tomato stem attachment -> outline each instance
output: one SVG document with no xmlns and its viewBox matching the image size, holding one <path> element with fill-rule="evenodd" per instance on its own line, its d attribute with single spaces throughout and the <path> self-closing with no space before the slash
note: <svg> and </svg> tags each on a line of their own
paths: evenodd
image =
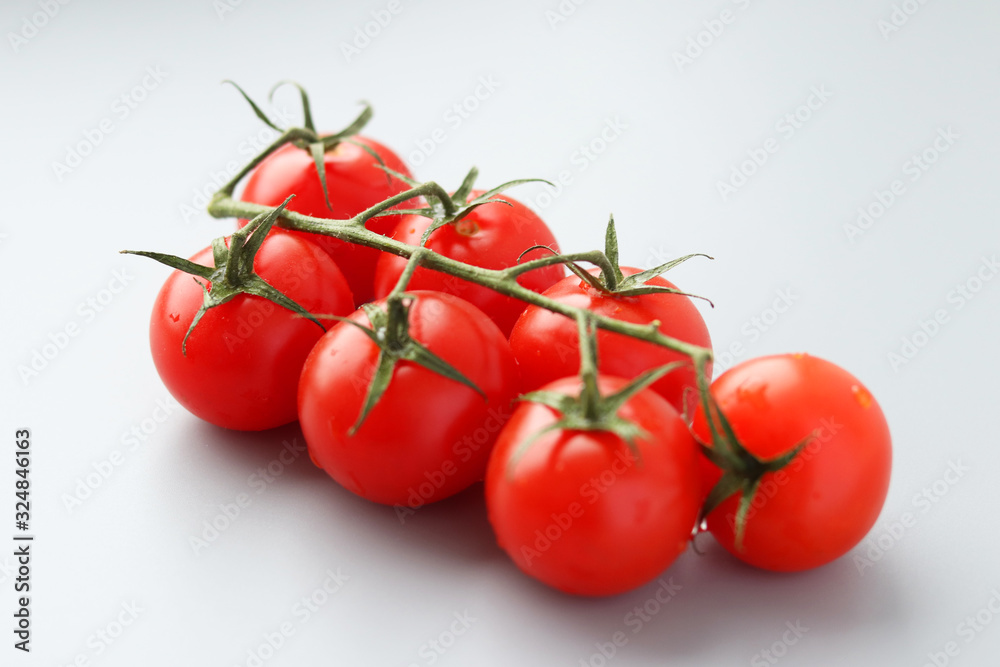
<svg viewBox="0 0 1000 667">
<path fill-rule="evenodd" d="M 261 278 L 254 270 L 254 260 L 270 230 L 294 195 L 290 195 L 280 206 L 255 216 L 245 227 L 230 235 L 228 247 L 224 236 L 214 239 L 212 245 L 214 267 L 204 266 L 179 257 L 155 252 L 125 250 L 121 253 L 145 256 L 178 270 L 194 275 L 203 292 L 203 303 L 195 315 L 182 341 L 182 354 L 186 355 L 187 341 L 206 312 L 231 300 L 238 295 L 243 294 L 261 297 L 308 319 L 325 331 L 323 324 L 300 305 Z M 197 278 L 207 281 L 208 286 Z"/>
<path fill-rule="evenodd" d="M 597 382 L 597 354 L 596 331 L 591 320 L 587 314 L 581 313 L 576 318 L 578 327 L 580 358 L 580 375 L 583 381 L 583 386 L 581 394 L 581 401 L 583 409 L 583 416 L 590 421 L 597 421 L 600 417 L 600 393 Z"/>
<path fill-rule="evenodd" d="M 418 215 L 428 218 L 433 222 L 424 230 L 418 245 L 423 247 L 433 233 L 444 226 L 455 226 L 476 209 L 486 204 L 503 204 L 511 207 L 511 204 L 497 196 L 505 190 L 524 183 L 541 182 L 552 185 L 549 181 L 542 179 L 519 179 L 506 182 L 470 199 L 474 183 L 478 175 L 478 169 L 473 166 L 456 191 L 449 196 L 446 192 L 443 196 L 434 194 L 426 207 L 407 209 L 397 209 L 380 215 Z M 412 187 L 420 187 L 421 182 L 381 164 L 382 169 L 389 175 L 408 184 Z"/>
<path fill-rule="evenodd" d="M 711 462 L 724 472 L 705 500 L 699 516 L 699 526 L 725 500 L 738 492 L 740 496 L 735 520 L 735 548 L 742 551 L 751 506 L 764 475 L 776 472 L 787 466 L 819 433 L 815 432 L 809 434 L 787 453 L 768 459 L 763 459 L 756 456 L 743 445 L 715 399 L 712 395 L 705 367 L 699 367 L 696 361 L 698 388 L 701 403 L 710 435 L 710 443 L 705 443 L 696 437 L 702 452 Z"/>
</svg>

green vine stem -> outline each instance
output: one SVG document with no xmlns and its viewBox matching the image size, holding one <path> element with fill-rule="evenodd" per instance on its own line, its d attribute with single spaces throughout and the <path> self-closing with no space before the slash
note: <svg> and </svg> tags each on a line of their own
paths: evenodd
<svg viewBox="0 0 1000 667">
<path fill-rule="evenodd" d="M 520 285 L 515 278 L 527 270 L 550 264 L 563 262 L 569 257 L 583 261 L 598 260 L 595 252 L 559 257 L 545 258 L 499 270 L 483 268 L 461 262 L 424 248 L 420 263 L 424 267 L 478 284 L 503 294 L 574 319 L 582 310 L 559 302 Z M 419 248 L 366 229 L 363 223 L 379 213 L 407 200 L 421 196 L 435 196 L 443 191 L 435 182 L 429 182 L 400 193 L 350 219 L 338 220 L 313 217 L 290 211 L 283 211 L 279 226 L 287 229 L 326 235 L 355 244 L 373 248 L 408 258 Z M 662 334 L 658 330 L 658 321 L 644 325 L 625 322 L 594 314 L 593 321 L 596 327 L 660 345 L 690 357 L 697 367 L 712 359 L 712 351 Z M 236 200 L 220 191 L 209 205 L 208 210 L 213 217 L 252 218 L 273 211 L 272 207 Z"/>
<path fill-rule="evenodd" d="M 516 278 L 523 273 L 540 267 L 571 260 L 593 263 L 603 269 L 611 266 L 604 252 L 597 251 L 542 258 L 500 270 L 482 268 L 452 259 L 430 250 L 407 244 L 366 229 L 365 222 L 399 204 L 418 197 L 431 197 L 439 201 L 449 216 L 455 214 L 454 205 L 447 191 L 435 182 L 430 181 L 397 194 L 351 218 L 343 220 L 313 217 L 287 210 L 282 213 L 278 225 L 287 229 L 326 235 L 348 242 L 409 258 L 419 250 L 421 266 L 475 283 L 530 304 L 558 313 L 575 320 L 582 310 L 559 302 L 520 285 Z M 290 128 L 252 160 L 215 194 L 208 207 L 209 214 L 217 218 L 229 217 L 251 219 L 259 215 L 271 213 L 276 208 L 237 200 L 233 196 L 237 184 L 269 155 L 285 144 L 303 138 L 310 138 L 308 129 Z M 688 356 L 701 372 L 712 358 L 712 350 L 695 345 L 664 335 L 658 331 L 659 321 L 644 325 L 625 322 L 591 313 L 591 319 L 595 327 L 656 344 Z"/>
</svg>

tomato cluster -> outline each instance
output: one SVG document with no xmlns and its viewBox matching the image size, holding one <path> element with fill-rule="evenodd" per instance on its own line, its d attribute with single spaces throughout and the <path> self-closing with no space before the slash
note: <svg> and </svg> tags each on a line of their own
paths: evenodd
<svg viewBox="0 0 1000 667">
<path fill-rule="evenodd" d="M 239 231 L 186 259 L 141 252 L 175 268 L 157 297 L 149 330 L 153 359 L 163 382 L 180 403 L 200 418 L 228 429 L 263 430 L 299 420 L 313 462 L 346 489 L 369 500 L 411 511 L 484 481 L 487 510 L 499 544 L 523 572 L 560 590 L 579 595 L 610 595 L 633 589 L 657 577 L 684 551 L 699 528 L 709 530 L 734 556 L 763 569 L 789 571 L 822 566 L 853 548 L 873 526 L 886 496 L 891 464 L 890 438 L 883 412 L 859 380 L 830 362 L 803 353 L 759 358 L 737 365 L 710 384 L 711 336 L 691 298 L 659 275 L 675 263 L 649 270 L 619 266 L 613 221 L 601 263 L 588 271 L 561 253 L 552 231 L 538 215 L 505 193 L 472 189 L 475 171 L 455 192 L 404 199 L 415 182 L 403 161 L 382 143 L 352 134 L 325 141 L 309 127 L 258 163 L 237 202 L 277 207 L 241 220 Z M 398 243 L 368 248 L 324 233 L 323 224 L 297 225 L 291 211 L 316 219 L 347 220 L 384 203 L 387 211 L 362 220 L 368 230 Z M 402 257 L 400 243 L 487 270 L 460 278 Z M 531 304 L 502 289 L 501 271 L 535 260 L 513 278 Z"/>
</svg>

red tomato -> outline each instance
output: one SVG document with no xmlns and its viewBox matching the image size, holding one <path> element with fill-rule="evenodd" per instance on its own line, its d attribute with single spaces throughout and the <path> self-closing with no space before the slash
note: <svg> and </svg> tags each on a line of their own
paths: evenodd
<svg viewBox="0 0 1000 667">
<path fill-rule="evenodd" d="M 546 291 L 544 295 L 565 304 L 584 309 L 622 321 L 643 324 L 658 320 L 663 334 L 703 347 L 711 347 L 711 339 L 703 319 L 689 297 L 677 294 L 651 294 L 623 297 L 598 290 L 571 274 Z M 580 364 L 577 324 L 571 319 L 536 306 L 528 306 L 516 323 L 510 337 L 511 346 L 521 370 L 523 391 L 529 391 L 556 379 L 576 374 Z M 689 360 L 686 356 L 657 345 L 599 329 L 597 336 L 599 373 L 631 379 L 646 371 L 672 362 Z M 651 386 L 678 410 L 683 412 L 685 390 L 689 387 L 688 406 L 692 409 L 697 399 L 695 371 L 690 365 L 669 373 Z M 649 285 L 676 287 L 661 276 L 647 281 Z M 637 268 L 621 267 L 625 277 L 641 272 Z"/>
<path fill-rule="evenodd" d="M 158 372 L 170 393 L 191 413 L 218 426 L 241 430 L 264 430 L 295 421 L 297 385 L 300 371 L 309 351 L 324 333 L 318 325 L 264 298 L 243 294 L 208 310 L 187 339 L 186 355 L 182 353 L 182 342 L 203 301 L 202 288 L 190 274 L 174 271 L 160 290 L 153 309 L 150 327 L 151 352 Z M 346 315 L 352 311 L 352 297 L 344 275 L 325 252 L 302 236 L 273 230 L 263 243 L 254 260 L 254 268 L 260 277 L 311 313 Z M 190 258 L 198 264 L 213 266 L 213 253 L 209 247 Z"/>
<path fill-rule="evenodd" d="M 563 592 L 582 595 L 611 595 L 631 590 L 657 577 L 687 547 L 700 507 L 700 482 L 698 476 L 698 453 L 695 442 L 675 409 L 654 392 L 646 388 L 624 403 L 617 415 L 638 425 L 649 435 L 635 439 L 642 463 L 635 459 L 626 442 L 611 432 L 554 429 L 535 440 L 512 465 L 512 459 L 522 443 L 558 420 L 559 414 L 549 406 L 528 402 L 520 403 L 498 440 L 490 460 L 486 478 L 487 510 L 499 543 L 523 572 Z M 579 396 L 582 381 L 574 376 L 548 384 L 544 390 Z M 601 376 L 598 384 L 604 396 L 627 384 L 623 379 Z"/>
<path fill-rule="evenodd" d="M 288 143 L 264 160 L 250 175 L 241 196 L 241 200 L 271 206 L 278 206 L 291 194 L 296 195 L 288 206 L 289 210 L 315 217 L 339 219 L 349 218 L 410 187 L 394 177 L 391 182 L 374 157 L 359 146 L 342 141 L 333 149 L 325 153 L 326 180 L 332 209 L 328 208 L 311 153 Z M 379 251 L 318 234 L 307 234 L 309 238 L 326 250 L 346 275 L 357 305 L 373 299 L 372 282 Z M 380 156 L 387 167 L 408 176 L 409 172 L 402 160 L 388 148 L 370 139 L 357 136 L 353 140 L 366 145 Z M 374 217 L 365 226 L 373 231 L 387 235 L 398 222 L 399 216 Z M 246 225 L 247 220 L 240 220 L 240 226 Z"/>
<path fill-rule="evenodd" d="M 535 245 L 546 245 L 559 252 L 555 237 L 543 221 L 527 207 L 502 193 L 498 197 L 512 204 L 494 203 L 482 205 L 454 225 L 447 225 L 433 232 L 426 243 L 426 247 L 453 259 L 489 269 L 502 269 L 517 264 L 519 256 L 528 248 Z M 507 336 L 526 304 L 522 301 L 502 295 L 488 288 L 421 267 L 416 270 L 408 288 L 441 291 L 458 296 L 481 308 Z M 384 252 L 379 259 L 375 275 L 375 295 L 380 298 L 391 292 L 406 265 L 407 259 Z M 517 279 L 520 284 L 536 292 L 542 292 L 566 275 L 562 265 L 554 265 L 526 273 Z M 423 216 L 408 216 L 399 221 L 392 234 L 396 239 L 412 245 L 419 245 L 421 237 L 432 221 Z M 524 256 L 523 262 L 552 254 L 540 249 Z M 483 191 L 473 190 L 468 200 L 482 195 Z"/>
<path fill-rule="evenodd" d="M 708 528 L 721 544 L 740 559 L 761 568 L 778 571 L 796 571 L 817 567 L 838 558 L 857 544 L 873 526 L 883 506 L 889 483 L 892 457 L 890 433 L 884 415 L 869 391 L 851 374 L 829 361 L 803 354 L 787 354 L 750 359 L 729 370 L 712 383 L 711 392 L 742 445 L 759 459 L 772 459 L 788 452 L 812 433 L 816 436 L 783 470 L 763 475 L 747 518 L 742 551 L 736 547 L 734 525 L 739 495 L 734 495 L 721 503 L 708 517 Z M 692 428 L 705 444 L 712 442 L 702 409 L 698 408 Z M 706 487 L 719 479 L 720 471 L 711 464 L 707 464 Z"/>
<path fill-rule="evenodd" d="M 485 393 L 486 398 L 469 387 L 409 361 L 398 361 L 387 389 L 353 437 L 347 433 L 359 417 L 379 355 L 379 349 L 363 331 L 347 323 L 337 324 L 321 339 L 305 363 L 299 387 L 299 417 L 312 460 L 345 488 L 369 500 L 390 505 L 416 507 L 448 497 L 482 478 L 492 444 L 510 413 L 510 406 L 517 393 L 517 367 L 506 340 L 494 324 L 474 306 L 448 294 L 417 291 L 409 315 L 409 335 L 451 365 Z M 369 327 L 368 317 L 359 309 L 350 318 Z"/>
</svg>

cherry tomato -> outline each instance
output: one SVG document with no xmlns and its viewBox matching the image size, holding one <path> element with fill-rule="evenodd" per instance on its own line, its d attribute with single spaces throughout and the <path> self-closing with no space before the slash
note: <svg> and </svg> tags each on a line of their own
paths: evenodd
<svg viewBox="0 0 1000 667">
<path fill-rule="evenodd" d="M 698 310 L 687 296 L 676 294 L 651 294 L 624 297 L 598 290 L 572 274 L 545 291 L 544 295 L 568 305 L 584 309 L 622 321 L 643 324 L 659 320 L 662 334 L 703 347 L 712 347 L 709 332 Z M 535 306 L 528 306 L 515 324 L 510 337 L 511 346 L 521 370 L 523 391 L 530 391 L 550 381 L 575 374 L 579 366 L 578 328 L 572 319 Z M 599 372 L 631 379 L 646 371 L 672 362 L 689 360 L 686 356 L 657 345 L 599 329 L 597 336 Z M 696 401 L 696 377 L 693 367 L 689 365 L 668 374 L 651 386 L 678 410 L 684 412 L 686 390 L 689 413 Z M 673 284 L 661 277 L 655 277 L 646 284 L 676 288 Z M 641 272 L 637 268 L 621 267 L 625 277 Z"/>
<path fill-rule="evenodd" d="M 241 200 L 271 206 L 278 206 L 292 193 L 295 197 L 288 206 L 289 210 L 316 217 L 338 219 L 349 218 L 408 188 L 407 184 L 395 178 L 390 179 L 374 157 L 361 147 L 345 141 L 325 153 L 326 181 L 332 210 L 328 207 L 312 156 L 309 151 L 287 144 L 266 158 L 250 175 L 241 196 Z M 307 234 L 309 238 L 326 250 L 346 275 L 357 305 L 373 299 L 372 282 L 379 251 L 318 234 Z M 408 176 L 409 172 L 402 160 L 388 148 L 373 140 L 357 136 L 353 140 L 365 145 L 381 157 L 387 167 Z M 366 223 L 367 229 L 387 235 L 398 222 L 399 216 L 375 217 Z M 242 219 L 240 225 L 245 225 L 247 221 Z"/>
<path fill-rule="evenodd" d="M 489 318 L 471 304 L 447 294 L 417 291 L 409 294 L 415 299 L 409 312 L 410 336 L 444 360 L 485 393 L 485 397 L 466 385 L 406 360 L 397 363 L 387 390 L 352 437 L 349 432 L 359 416 L 378 362 L 379 348 L 364 332 L 347 323 L 339 323 L 323 337 L 309 356 L 302 373 L 299 392 L 299 417 L 312 460 L 349 491 L 375 502 L 413 508 L 445 498 L 482 479 L 492 444 L 510 413 L 510 406 L 517 393 L 517 366 L 506 340 Z M 365 311 L 357 310 L 350 319 L 370 327 Z"/>
<path fill-rule="evenodd" d="M 652 390 L 644 389 L 627 401 L 616 413 L 647 432 L 635 442 L 641 461 L 635 458 L 625 440 L 611 432 L 556 429 L 542 434 L 516 459 L 521 444 L 558 420 L 559 414 L 548 406 L 530 402 L 520 403 L 498 439 L 489 463 L 485 486 L 488 515 L 500 545 L 526 574 L 562 591 L 580 595 L 611 595 L 634 589 L 661 574 L 687 546 L 699 512 L 701 494 L 696 443 L 675 409 Z M 573 376 L 545 385 L 544 390 L 579 396 L 582 382 Z M 601 376 L 598 383 L 603 395 L 625 386 L 625 379 Z"/>
<path fill-rule="evenodd" d="M 485 268 L 502 269 L 514 265 L 525 250 L 535 245 L 546 245 L 558 253 L 559 249 L 555 237 L 543 221 L 527 207 L 504 193 L 497 196 L 510 204 L 492 203 L 480 206 L 454 225 L 447 225 L 434 231 L 428 239 L 426 247 L 453 259 Z M 526 304 L 522 301 L 502 295 L 488 288 L 422 267 L 416 270 L 408 288 L 441 291 L 459 296 L 481 308 L 507 336 Z M 375 292 L 377 297 L 384 297 L 392 290 L 406 265 L 407 259 L 384 252 L 379 259 L 375 275 Z M 566 274 L 561 264 L 533 270 L 517 278 L 520 284 L 538 293 L 553 285 Z M 418 246 L 422 235 L 432 222 L 429 218 L 413 215 L 401 219 L 391 235 L 399 241 Z M 522 262 L 552 254 L 540 249 L 524 255 Z M 480 196 L 484 192 L 473 190 L 468 199 Z"/>
<path fill-rule="evenodd" d="M 833 363 L 806 354 L 786 354 L 752 359 L 736 365 L 714 381 L 710 391 L 741 443 L 751 453 L 764 460 L 784 455 L 813 433 L 810 443 L 781 471 L 764 474 L 747 515 L 742 550 L 735 546 L 735 521 L 739 495 L 728 497 L 708 517 L 708 529 L 727 550 L 753 566 L 776 571 L 797 571 L 821 566 L 845 554 L 868 533 L 881 511 L 889 485 L 892 455 L 889 429 L 880 406 L 857 378 Z M 698 438 L 707 444 L 712 443 L 703 411 L 699 408 L 692 426 Z M 720 477 L 720 471 L 711 463 L 703 467 L 706 489 Z"/>
<path fill-rule="evenodd" d="M 154 364 L 168 390 L 189 412 L 216 425 L 237 430 L 264 430 L 296 420 L 296 397 L 299 374 L 309 351 L 325 332 L 318 325 L 262 297 L 240 294 L 224 304 L 208 309 L 186 341 L 186 356 L 182 351 L 182 342 L 204 299 L 201 285 L 190 275 L 177 270 L 169 276 L 155 300 L 150 327 L 150 340 Z M 348 315 L 354 304 L 347 282 L 338 267 L 323 250 L 302 236 L 271 230 L 254 259 L 254 269 L 260 277 L 311 313 Z M 205 266 L 213 266 L 212 248 L 205 248 L 190 259 Z"/>
</svg>

